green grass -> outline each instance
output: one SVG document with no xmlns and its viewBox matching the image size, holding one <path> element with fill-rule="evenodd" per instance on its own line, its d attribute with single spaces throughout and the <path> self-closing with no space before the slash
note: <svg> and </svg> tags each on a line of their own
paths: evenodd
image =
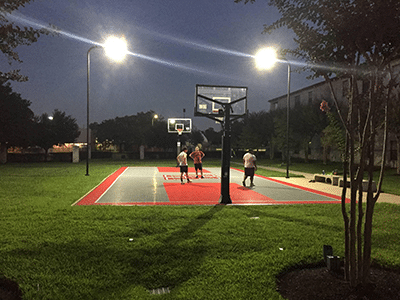
<svg viewBox="0 0 400 300">
<path fill-rule="evenodd" d="M 385 193 L 395 194 L 396 195 L 400 195 L 400 175 L 397 174 L 395 169 L 391 169 L 389 170 L 385 170 L 383 181 L 382 188 Z M 377 171 L 375 174 L 374 172 L 374 178 L 379 178 L 379 175 Z"/>
<path fill-rule="evenodd" d="M 336 170 L 343 171 L 343 164 L 336 162 L 328 162 L 326 165 L 319 161 L 310 161 L 309 163 L 293 160 L 290 164 L 289 169 L 293 171 L 298 171 L 308 173 L 322 173 L 322 170 L 325 170 L 326 173 L 330 173 Z M 279 168 L 286 168 L 286 162 L 282 163 L 281 160 L 273 160 L 261 159 L 258 164 Z"/>
<path fill-rule="evenodd" d="M 85 176 L 85 164 L 59 163 L 25 164 L 9 164 L 0 166 L 0 273 L 18 282 L 26 299 L 282 299 L 276 289 L 276 275 L 295 266 L 321 262 L 323 244 L 333 245 L 335 255 L 343 256 L 343 227 L 339 205 L 247 206 L 158 206 L 151 207 L 70 206 L 119 167 L 142 165 L 173 166 L 175 162 L 167 161 L 148 162 L 126 161 L 121 162 L 103 161 L 92 161 L 90 165 L 90 176 Z M 399 268 L 400 235 L 400 206 L 382 203 L 377 203 L 375 212 L 372 256 L 375 262 L 390 268 Z M 168 286 L 172 293 L 161 295 L 150 295 L 149 290 Z M 266 171 L 266 176 L 272 175 Z"/>
</svg>

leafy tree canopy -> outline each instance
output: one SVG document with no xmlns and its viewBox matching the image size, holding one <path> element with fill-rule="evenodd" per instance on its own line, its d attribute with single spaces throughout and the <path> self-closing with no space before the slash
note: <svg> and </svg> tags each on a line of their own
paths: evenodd
<svg viewBox="0 0 400 300">
<path fill-rule="evenodd" d="M 157 120 L 153 120 L 154 111 L 150 111 L 146 112 L 140 112 L 135 115 L 121 117 L 105 120 L 99 124 L 94 122 L 90 127 L 95 131 L 96 137 L 100 143 L 112 141 L 115 145 L 125 145 L 126 150 L 143 145 L 150 147 L 159 147 L 166 148 L 173 147 L 176 141 L 167 131 L 167 123 L 162 116 L 159 116 Z"/>
<path fill-rule="evenodd" d="M 79 127 L 75 119 L 70 116 L 67 116 L 66 113 L 56 109 L 52 114 L 51 118 L 45 113 L 38 117 L 37 116 L 35 143 L 36 145 L 41 147 L 47 151 L 50 148 L 54 145 L 61 145 L 67 143 L 72 143 L 76 140 L 80 133 L 79 131 Z"/>
<path fill-rule="evenodd" d="M 0 51 L 4 54 L 10 66 L 14 62 L 22 63 L 22 62 L 16 50 L 17 47 L 23 45 L 30 45 L 38 40 L 39 36 L 43 34 L 50 34 L 50 30 L 42 29 L 38 30 L 31 27 L 21 27 L 14 24 L 10 19 L 11 13 L 21 7 L 23 7 L 32 0 L 0 0 Z M 1 72 L 0 70 L 0 81 L 14 80 L 15 81 L 28 81 L 27 77 L 20 74 L 18 70 L 11 70 L 13 71 Z"/>
<path fill-rule="evenodd" d="M 30 108 L 31 102 L 21 98 L 20 94 L 13 92 L 10 83 L 5 83 L 0 81 L 0 144 L 5 145 L 8 147 L 17 146 L 26 146 L 29 144 L 31 129 L 34 122 L 34 114 Z"/>
<path fill-rule="evenodd" d="M 382 66 L 386 65 L 391 61 L 400 56 L 400 39 L 398 34 L 400 30 L 400 2 L 396 0 L 308 0 L 270 0 L 269 5 L 277 8 L 282 17 L 271 24 L 264 25 L 264 33 L 270 33 L 278 28 L 285 27 L 292 30 L 296 35 L 297 48 L 293 50 L 286 49 L 282 50 L 305 60 L 312 66 L 316 76 L 323 74 L 346 73 L 346 69 L 352 71 L 354 65 L 363 63 L 374 64 L 378 63 Z M 254 2 L 257 0 L 235 0 L 235 2 Z"/>
</svg>

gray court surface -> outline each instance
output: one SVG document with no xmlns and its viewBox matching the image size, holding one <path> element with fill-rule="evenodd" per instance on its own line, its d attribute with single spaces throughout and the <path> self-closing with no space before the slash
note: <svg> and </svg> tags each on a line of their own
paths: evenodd
<svg viewBox="0 0 400 300">
<path fill-rule="evenodd" d="M 322 200 L 332 201 L 333 199 L 329 197 L 323 196 L 319 194 L 296 188 L 289 186 L 283 183 L 278 183 L 267 179 L 263 177 L 257 177 L 257 175 L 254 179 L 255 187 L 251 189 L 258 193 L 273 199 L 277 201 L 324 201 Z M 231 173 L 231 182 L 237 183 L 241 185 L 243 180 L 243 173 L 239 171 L 233 170 Z M 249 179 L 247 179 L 247 183 L 249 183 Z"/>
<path fill-rule="evenodd" d="M 129 167 L 114 183 L 96 202 L 99 203 L 115 203 L 138 202 L 136 201 L 145 202 L 168 202 L 168 197 L 163 184 L 165 181 L 162 173 L 160 173 L 156 167 Z"/>
<path fill-rule="evenodd" d="M 164 184 L 175 184 L 180 186 L 180 172 L 159 172 L 157 167 L 128 167 L 96 202 L 100 204 L 111 203 L 133 203 L 170 202 L 171 195 L 167 194 Z M 272 181 L 267 178 L 256 176 L 254 179 L 255 187 L 249 189 L 242 187 L 243 176 L 243 172 L 231 168 L 230 179 L 231 187 L 244 191 L 250 190 L 279 202 L 303 201 L 305 202 L 312 201 L 338 201 L 337 199 L 314 192 L 290 186 L 285 184 Z M 189 173 L 192 183 L 182 186 L 190 185 L 191 189 L 202 188 L 207 188 L 207 184 L 219 184 L 221 180 L 220 176 L 221 168 L 204 168 L 211 173 L 204 173 L 205 179 L 194 179 L 194 173 Z M 175 171 L 180 171 L 177 167 Z M 246 183 L 249 184 L 249 178 Z"/>
</svg>

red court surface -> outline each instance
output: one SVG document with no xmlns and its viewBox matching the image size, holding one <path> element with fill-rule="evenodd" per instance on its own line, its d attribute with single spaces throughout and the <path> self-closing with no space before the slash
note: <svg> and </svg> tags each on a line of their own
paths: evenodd
<svg viewBox="0 0 400 300">
<path fill-rule="evenodd" d="M 217 205 L 221 195 L 221 181 L 218 168 L 211 168 L 203 171 L 205 179 L 195 179 L 195 168 L 189 168 L 189 177 L 193 182 L 181 184 L 179 168 L 175 167 L 123 167 L 108 177 L 95 188 L 75 203 L 74 205 L 158 205 Z M 233 205 L 272 205 L 318 203 L 340 203 L 340 197 L 326 193 L 283 182 L 275 178 L 269 178 L 257 175 L 255 179 L 256 187 L 250 188 L 242 186 L 243 174 L 242 170 L 231 169 L 230 196 Z"/>
<path fill-rule="evenodd" d="M 172 199 L 171 204 L 191 205 L 213 205 L 217 204 L 220 197 L 221 187 L 221 183 L 211 183 L 187 184 L 183 185 L 174 183 L 165 183 L 164 186 L 168 195 Z M 230 195 L 235 204 L 245 204 L 260 203 L 261 200 L 264 203 L 271 202 L 271 203 L 275 201 L 248 188 L 246 188 L 235 183 L 230 183 Z"/>
<path fill-rule="evenodd" d="M 119 169 L 114 173 L 108 177 L 99 185 L 91 191 L 78 202 L 77 205 L 90 205 L 95 203 L 97 199 L 103 195 L 107 190 L 117 179 L 126 169 L 128 167 L 124 167 Z"/>
</svg>

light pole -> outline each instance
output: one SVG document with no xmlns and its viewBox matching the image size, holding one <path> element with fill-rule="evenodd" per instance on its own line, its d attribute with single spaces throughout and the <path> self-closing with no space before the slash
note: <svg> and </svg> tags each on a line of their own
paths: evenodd
<svg viewBox="0 0 400 300">
<path fill-rule="evenodd" d="M 86 176 L 89 176 L 89 158 L 91 145 L 89 123 L 90 125 L 90 113 L 89 115 L 90 107 L 90 54 L 92 49 L 99 48 L 104 48 L 106 55 L 115 61 L 119 62 L 123 60 L 127 52 L 127 47 L 125 39 L 121 39 L 116 37 L 109 37 L 106 42 L 102 45 L 95 45 L 89 48 L 87 52 L 87 147 L 86 170 Z"/>
<path fill-rule="evenodd" d="M 287 92 L 287 131 L 286 142 L 287 146 L 286 151 L 286 178 L 289 178 L 289 167 L 290 161 L 289 142 L 289 135 L 290 121 L 289 123 L 290 117 L 290 91 L 291 71 L 291 67 L 290 63 L 286 60 L 285 61 L 287 62 L 288 70 Z"/>
<path fill-rule="evenodd" d="M 287 117 L 286 147 L 286 178 L 289 178 L 290 150 L 289 152 L 289 140 L 290 118 L 290 92 L 291 70 L 291 66 L 288 60 L 284 59 L 278 59 L 276 52 L 272 47 L 268 47 L 258 51 L 255 57 L 256 61 L 256 65 L 258 69 L 268 69 L 272 68 L 277 61 L 283 61 L 287 64 L 288 68 L 287 92 L 287 113 L 286 117 Z"/>
<path fill-rule="evenodd" d="M 96 48 L 100 48 L 100 46 L 93 46 L 88 50 L 87 55 L 87 149 L 86 168 L 86 176 L 89 176 L 89 166 L 90 146 L 90 131 L 89 127 L 90 119 L 89 115 L 90 105 L 90 56 L 90 52 L 91 50 Z"/>
</svg>

